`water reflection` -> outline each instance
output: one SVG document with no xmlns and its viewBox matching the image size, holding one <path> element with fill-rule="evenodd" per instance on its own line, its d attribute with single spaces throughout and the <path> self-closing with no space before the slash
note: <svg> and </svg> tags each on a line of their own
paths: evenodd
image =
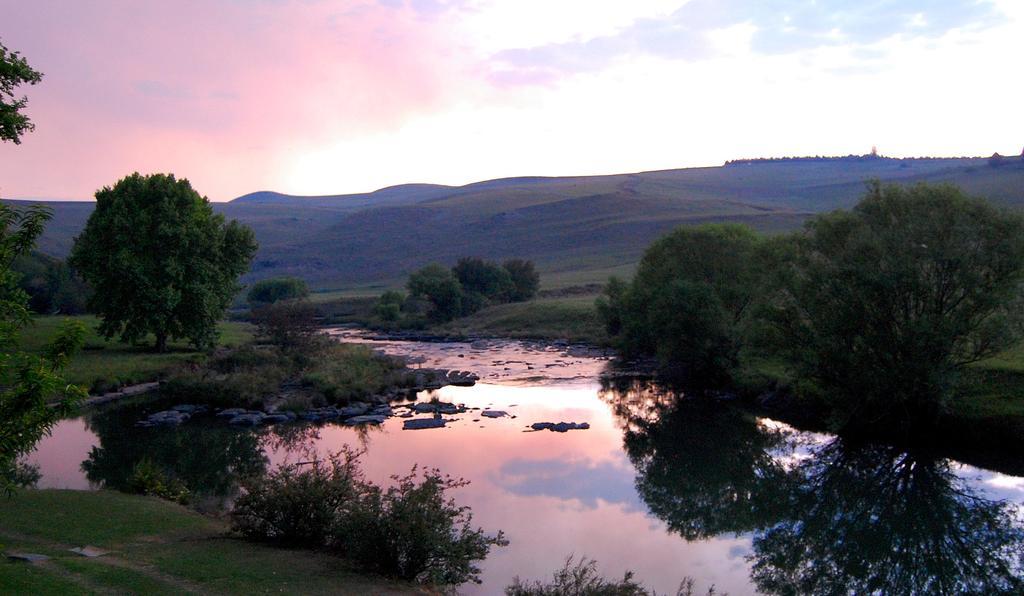
<svg viewBox="0 0 1024 596">
<path fill-rule="evenodd" d="M 752 579 L 761 591 L 778 594 L 821 593 L 869 593 L 881 591 L 898 594 L 1021 593 L 1023 589 L 1024 532 L 1018 510 L 1010 504 L 985 498 L 954 473 L 949 462 L 884 446 L 856 446 L 833 440 L 818 448 L 797 469 L 800 481 L 791 497 L 791 514 L 754 537 Z"/>
<path fill-rule="evenodd" d="M 636 468 L 636 489 L 652 512 L 688 541 L 729 533 L 752 533 L 751 578 L 758 591 L 775 594 L 918 593 L 1021 593 L 1024 589 L 1024 526 L 1017 506 L 986 497 L 956 474 L 950 461 L 883 446 L 846 444 L 843 440 L 803 436 L 724 404 L 674 395 L 647 383 L 634 382 L 604 387 L 602 394 L 623 422 L 625 451 Z"/>
<path fill-rule="evenodd" d="M 794 443 L 786 430 L 760 425 L 755 417 L 736 408 L 702 399 L 680 399 L 648 383 L 634 382 L 604 391 L 616 413 L 626 421 L 623 441 L 626 452 L 637 471 L 636 489 L 653 514 L 665 521 L 672 530 L 691 540 L 728 533 L 740 534 L 764 527 L 783 515 L 795 478 L 786 468 L 784 454 L 792 451 Z"/>
<path fill-rule="evenodd" d="M 199 421 L 174 428 L 139 428 L 133 424 L 155 408 L 152 403 L 108 408 L 91 412 L 86 418 L 86 426 L 97 436 L 98 444 L 93 446 L 81 466 L 89 482 L 106 488 L 125 490 L 135 468 L 143 459 L 152 462 L 169 477 L 181 482 L 199 499 L 223 503 L 236 493 L 239 478 L 263 473 L 268 461 L 262 448 L 260 434 L 229 428 L 223 425 Z M 294 442 L 304 443 L 308 437 L 295 437 Z"/>
</svg>

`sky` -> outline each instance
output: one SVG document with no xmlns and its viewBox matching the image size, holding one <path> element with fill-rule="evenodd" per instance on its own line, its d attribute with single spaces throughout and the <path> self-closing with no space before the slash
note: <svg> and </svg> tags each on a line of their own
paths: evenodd
<svg viewBox="0 0 1024 596">
<path fill-rule="evenodd" d="M 304 195 L 360 192 L 411 181 L 459 185 L 504 176 L 601 174 L 713 165 L 741 157 L 864 154 L 874 147 L 891 156 L 1019 154 L 1024 143 L 1024 80 L 1016 67 L 1024 34 L 1024 2 L 1015 0 L 263 0 L 0 0 L 0 41 L 45 74 L 40 85 L 20 88 L 36 127 L 19 145 L 0 143 L 0 197 L 85 199 L 131 172 L 173 172 L 215 202 L 262 189 Z"/>
</svg>

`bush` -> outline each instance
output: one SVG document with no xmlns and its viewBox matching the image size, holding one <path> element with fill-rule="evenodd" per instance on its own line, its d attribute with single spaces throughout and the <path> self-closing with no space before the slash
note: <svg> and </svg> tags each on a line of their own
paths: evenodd
<svg viewBox="0 0 1024 596">
<path fill-rule="evenodd" d="M 330 402 L 336 404 L 345 404 L 379 394 L 392 387 L 410 385 L 412 380 L 402 360 L 379 354 L 367 346 L 344 344 L 333 344 L 325 347 L 321 355 L 310 366 L 303 377 L 303 382 L 318 391 Z"/>
<path fill-rule="evenodd" d="M 374 313 L 382 320 L 386 322 L 393 322 L 398 321 L 401 317 L 402 308 L 407 298 L 402 293 L 391 290 L 383 293 L 380 297 L 374 309 Z"/>
<path fill-rule="evenodd" d="M 244 481 L 242 485 L 243 493 L 236 502 L 232 514 L 233 529 L 249 539 L 279 543 L 283 545 L 318 548 L 335 543 L 339 517 L 348 517 L 366 486 L 356 458 L 360 455 L 346 448 L 339 454 L 332 454 L 327 461 L 317 460 L 304 465 L 299 464 L 283 466 L 271 473 Z"/>
<path fill-rule="evenodd" d="M 154 496 L 181 504 L 187 504 L 191 496 L 187 487 L 179 480 L 169 475 L 149 458 L 144 458 L 135 465 L 125 487 L 127 493 Z"/>
<path fill-rule="evenodd" d="M 280 277 L 263 280 L 254 284 L 247 294 L 248 301 L 251 305 L 272 304 L 284 300 L 297 300 L 307 298 L 309 294 L 309 290 L 305 281 L 294 277 Z"/>
<path fill-rule="evenodd" d="M 277 394 L 282 383 L 291 375 L 296 364 L 279 350 L 275 348 L 260 349 L 253 346 L 246 346 L 211 358 L 204 367 L 190 366 L 167 379 L 160 387 L 161 396 L 170 400 L 182 403 L 204 403 L 216 406 L 260 408 L 266 398 Z"/>
<path fill-rule="evenodd" d="M 395 485 L 385 489 L 365 480 L 358 464 L 358 454 L 346 448 L 340 455 L 332 457 L 326 462 L 284 466 L 262 478 L 247 481 L 232 513 L 233 527 L 246 538 L 283 544 L 329 548 L 362 565 L 365 570 L 405 580 L 441 585 L 456 585 L 470 581 L 479 581 L 479 570 L 473 563 L 486 557 L 491 547 L 508 544 L 501 532 L 492 537 L 472 527 L 470 509 L 457 506 L 446 494 L 447 490 L 465 485 L 465 481 L 452 479 L 430 469 L 420 477 L 415 468 L 406 476 L 394 477 Z"/>
<path fill-rule="evenodd" d="M 257 328 L 256 333 L 257 337 L 282 348 L 301 348 L 311 345 L 319 331 L 316 319 L 316 308 L 306 300 L 288 300 L 280 301 L 255 308 L 252 312 L 252 318 Z"/>
<path fill-rule="evenodd" d="M 439 585 L 458 585 L 468 581 L 479 582 L 479 569 L 473 561 L 485 559 L 491 547 L 508 545 L 502 532 L 490 537 L 481 529 L 471 527 L 472 516 L 468 507 L 458 507 L 452 499 L 446 498 L 446 491 L 464 486 L 469 482 L 444 476 L 436 469 L 424 472 L 421 482 L 415 466 L 407 476 L 392 478 L 396 484 L 386 490 L 370 485 L 350 517 L 342 517 L 337 545 L 340 550 L 367 569 L 390 577 Z"/>
<path fill-rule="evenodd" d="M 506 596 L 656 596 L 656 592 L 647 590 L 641 583 L 635 581 L 633 572 L 627 571 L 620 581 L 609 581 L 598 574 L 596 561 L 582 558 L 574 564 L 574 558 L 570 556 L 562 568 L 554 572 L 552 581 L 548 583 L 537 581 L 530 583 L 524 583 L 517 576 L 505 590 Z M 687 577 L 681 584 L 675 596 L 693 596 L 694 581 Z M 717 593 L 713 586 L 707 592 L 708 596 L 712 596 Z"/>
<path fill-rule="evenodd" d="M 34 312 L 42 314 L 58 314 L 73 315 L 85 313 L 90 291 L 88 285 L 63 261 L 38 253 L 19 256 L 14 262 L 12 269 L 21 276 L 19 286 L 29 295 L 30 307 Z"/>
<path fill-rule="evenodd" d="M 518 259 L 506 260 L 502 267 L 509 273 L 512 283 L 513 288 L 509 295 L 509 300 L 513 302 L 518 302 L 527 301 L 535 297 L 539 289 L 540 283 L 540 277 L 536 270 L 533 261 Z"/>
</svg>

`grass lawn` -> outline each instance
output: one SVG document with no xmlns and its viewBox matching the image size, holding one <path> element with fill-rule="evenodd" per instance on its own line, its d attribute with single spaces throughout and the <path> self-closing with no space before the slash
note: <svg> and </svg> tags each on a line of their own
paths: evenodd
<svg viewBox="0 0 1024 596">
<path fill-rule="evenodd" d="M 132 346 L 113 340 L 107 341 L 95 332 L 99 320 L 91 315 L 70 317 L 62 316 L 41 316 L 35 318 L 33 324 L 21 332 L 21 346 L 28 351 L 40 351 L 55 335 L 59 326 L 66 320 L 73 319 L 83 322 L 89 330 L 83 350 L 72 359 L 67 370 L 67 378 L 73 383 L 90 388 L 117 385 L 125 385 L 156 380 L 172 368 L 185 362 L 202 359 L 205 354 L 194 350 L 183 341 L 171 342 L 168 352 L 160 354 L 151 352 L 150 345 Z M 252 339 L 252 326 L 247 323 L 235 322 L 221 322 L 220 327 L 220 344 L 227 346 L 238 345 Z"/>
<path fill-rule="evenodd" d="M 4 593 L 47 594 L 117 593 L 174 594 L 224 594 L 286 593 L 305 594 L 387 594 L 422 593 L 417 587 L 353 572 L 342 559 L 322 553 L 274 548 L 230 538 L 224 523 L 159 499 L 102 491 L 22 490 L 0 504 L 0 543 L 4 552 L 29 552 L 49 555 L 51 559 L 40 564 L 0 561 L 0 590 Z M 113 551 L 110 555 L 89 560 L 69 552 L 68 548 L 89 545 Z"/>
<path fill-rule="evenodd" d="M 528 302 L 504 304 L 489 307 L 467 317 L 460 318 L 438 327 L 438 331 L 457 334 L 539 339 L 565 339 L 570 341 L 597 344 L 604 344 L 608 339 L 594 303 L 596 296 L 574 296 L 562 298 L 536 299 Z"/>
</svg>

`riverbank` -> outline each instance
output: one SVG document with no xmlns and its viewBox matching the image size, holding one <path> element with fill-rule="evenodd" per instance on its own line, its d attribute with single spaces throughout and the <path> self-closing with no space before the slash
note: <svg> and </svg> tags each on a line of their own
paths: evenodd
<svg viewBox="0 0 1024 596">
<path fill-rule="evenodd" d="M 384 332 L 413 331 L 448 340 L 491 338 L 498 339 L 521 339 L 586 344 L 603 347 L 608 344 L 608 337 L 595 305 L 597 294 L 587 287 L 587 292 L 579 294 L 567 290 L 549 294 L 526 302 L 501 304 L 485 308 L 471 315 L 441 324 L 403 328 L 381 320 L 374 313 L 376 297 L 350 297 L 317 304 L 318 314 L 323 322 L 330 325 L 353 324 Z"/>
<path fill-rule="evenodd" d="M 905 437 L 881 435 L 874 438 L 913 449 L 924 450 L 980 467 L 1016 475 L 1024 474 L 1024 346 L 1018 346 L 994 358 L 972 365 L 965 370 L 956 396 L 950 399 L 947 411 L 941 415 L 933 430 L 925 436 Z M 781 369 L 769 363 L 760 363 L 757 368 L 756 378 L 762 385 L 752 385 L 740 393 L 745 403 L 756 413 L 778 419 L 803 430 L 816 431 L 828 430 L 828 412 L 824 404 L 798 399 L 789 388 L 791 381 L 781 373 Z"/>
<path fill-rule="evenodd" d="M 33 324 L 22 332 L 21 345 L 28 352 L 41 352 L 46 344 L 55 336 L 61 324 L 67 320 L 78 320 L 86 326 L 87 332 L 84 348 L 71 359 L 66 370 L 66 377 L 71 383 L 85 387 L 93 395 L 103 394 L 128 386 L 156 381 L 185 364 L 199 363 L 205 360 L 207 353 L 194 350 L 184 342 L 171 342 L 167 353 L 153 353 L 149 345 L 133 346 L 121 343 L 116 340 L 106 340 L 95 331 L 100 320 L 90 315 L 75 316 L 38 316 L 33 319 Z M 226 321 L 219 324 L 220 340 L 218 345 L 222 347 L 232 347 L 241 345 L 253 339 L 254 326 L 244 322 Z"/>
<path fill-rule="evenodd" d="M 105 491 L 21 490 L 0 505 L 0 542 L 5 553 L 39 553 L 49 558 L 36 564 L 6 559 L 0 563 L 0 585 L 5 593 L 37 594 L 118 593 L 172 594 L 191 593 L 251 594 L 256 593 L 421 594 L 427 591 L 414 586 L 356 573 L 344 560 L 326 554 L 297 549 L 278 549 L 232 538 L 224 522 L 159 499 Z M 68 549 L 90 546 L 110 553 L 93 559 L 72 553 Z M 116 511 L 117 523 L 111 524 L 111 515 Z"/>
</svg>

